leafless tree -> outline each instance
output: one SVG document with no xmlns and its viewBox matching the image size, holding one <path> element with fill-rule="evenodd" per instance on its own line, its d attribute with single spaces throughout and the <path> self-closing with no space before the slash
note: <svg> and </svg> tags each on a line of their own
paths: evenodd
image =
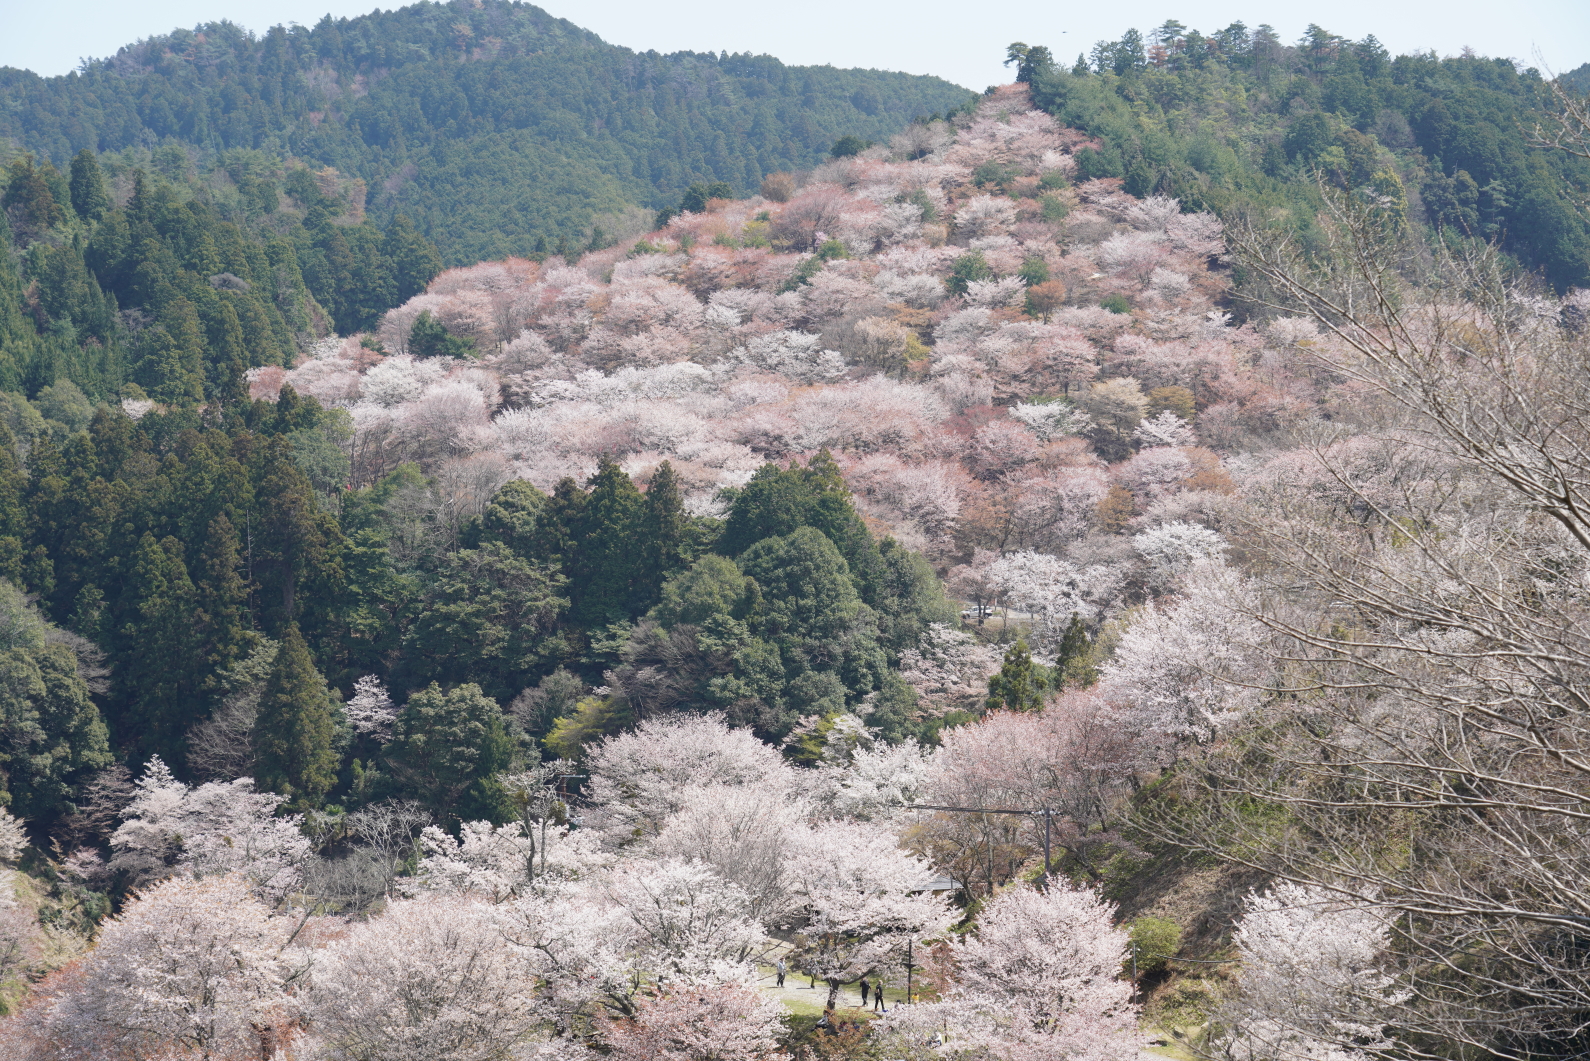
<svg viewBox="0 0 1590 1061">
<path fill-rule="evenodd" d="M 1324 222 L 1328 252 L 1309 257 L 1294 242 L 1254 229 L 1233 231 L 1235 253 L 1266 284 L 1275 309 L 1312 316 L 1326 333 L 1314 350 L 1330 369 L 1378 401 L 1383 425 L 1371 440 L 1319 431 L 1312 444 L 1313 470 L 1254 492 L 1248 528 L 1259 603 L 1253 613 L 1276 638 L 1268 647 L 1278 680 L 1229 673 L 1231 683 L 1272 685 L 1263 723 L 1175 773 L 1191 801 L 1160 800 L 1143 825 L 1165 838 L 1394 911 L 1408 1000 L 1401 1008 L 1399 1052 L 1448 1056 L 1463 1044 L 1509 1058 L 1558 1048 L 1590 1030 L 1590 850 L 1584 842 L 1590 790 L 1590 351 L 1554 298 L 1509 273 L 1496 253 L 1420 260 L 1382 204 L 1332 195 Z"/>
<path fill-rule="evenodd" d="M 187 764 L 196 775 L 205 780 L 228 780 L 252 775 L 254 767 L 252 732 L 258 713 L 258 705 L 263 686 L 251 685 L 225 698 L 212 715 L 194 726 L 189 735 Z"/>
</svg>

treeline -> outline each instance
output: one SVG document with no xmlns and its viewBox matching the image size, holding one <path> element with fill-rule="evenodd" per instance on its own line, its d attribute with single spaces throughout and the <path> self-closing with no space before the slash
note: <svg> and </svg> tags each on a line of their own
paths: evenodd
<svg viewBox="0 0 1590 1061">
<path fill-rule="evenodd" d="M 588 236 L 593 217 L 637 202 L 654 210 L 672 202 L 695 180 L 722 180 L 747 193 L 768 173 L 812 166 L 842 134 L 884 139 L 917 115 L 941 111 L 966 99 L 967 92 L 939 79 L 878 71 L 786 66 L 769 56 L 634 53 L 526 4 L 489 0 L 480 4 L 424 2 L 395 11 L 271 30 L 258 38 L 227 22 L 150 38 L 64 77 L 42 78 L 21 70 L 0 70 L 0 134 L 61 165 L 78 150 L 113 151 L 151 142 L 182 142 L 212 155 L 239 148 L 315 160 L 368 183 L 370 207 L 383 222 L 405 212 L 453 265 L 509 256 Z"/>
<path fill-rule="evenodd" d="M 1171 20 L 1148 35 L 1129 30 L 1118 42 L 1102 42 L 1068 66 L 1041 47 L 1013 46 L 1010 57 L 1038 104 L 1064 122 L 1100 137 L 1104 148 L 1078 156 L 1080 177 L 1122 177 L 1128 193 L 1174 195 L 1187 208 L 1286 219 L 1308 237 L 1318 205 L 1318 173 L 1337 186 L 1366 188 L 1457 240 L 1495 241 L 1559 289 L 1590 284 L 1590 225 L 1573 205 L 1590 190 L 1590 163 L 1566 153 L 1532 146 L 1527 135 L 1552 107 L 1551 86 L 1535 69 L 1520 70 L 1511 60 L 1465 56 L 1442 59 L 1428 53 L 1392 57 L 1373 36 L 1353 43 L 1312 25 L 1297 44 L 1284 45 L 1268 25 L 1251 30 L 1240 22 L 1207 36 Z"/>
<path fill-rule="evenodd" d="M 218 201 L 178 166 L 172 180 L 108 155 L 106 168 L 87 149 L 74 156 L 64 172 L 31 156 L 16 158 L 0 175 L 0 389 L 32 396 L 64 379 L 94 398 L 134 397 L 178 404 L 236 399 L 244 395 L 246 370 L 265 365 L 291 365 L 300 347 L 317 336 L 372 327 L 381 313 L 420 291 L 441 268 L 435 249 L 400 217 L 384 230 L 355 219 L 334 181 L 326 189 L 303 167 L 280 171 L 238 168 L 252 192 L 249 208 Z"/>
<path fill-rule="evenodd" d="M 0 428 L 0 575 L 36 598 L 38 610 L 102 677 L 103 721 L 82 687 L 64 710 L 45 710 L 46 692 L 14 687 L 0 697 L 12 718 L 56 721 L 20 731 L 2 771 L 16 811 L 45 828 L 73 811 L 76 786 L 114 756 L 135 764 L 156 753 L 190 777 L 252 775 L 306 807 L 332 799 L 347 807 L 392 795 L 420 799 L 439 813 L 501 818 L 489 777 L 540 748 L 577 754 L 582 742 L 685 707 L 711 706 L 770 740 L 784 739 L 801 722 L 853 709 L 894 739 L 921 734 L 914 695 L 892 670 L 931 622 L 954 622 L 954 611 L 927 561 L 867 532 L 826 452 L 803 467 L 766 466 L 737 494 L 723 518 L 688 515 L 668 464 L 655 473 L 644 493 L 610 460 L 583 486 L 566 478 L 550 496 L 519 480 L 502 487 L 479 516 L 463 520 L 413 466 L 325 502 L 308 470 L 335 453 L 343 418 L 285 389 L 280 400 L 149 412 L 139 419 L 102 405 L 80 431 L 56 423 L 33 438 L 23 466 L 8 430 Z M 364 678 L 407 706 L 381 723 L 342 706 Z M 25 798 L 21 792 L 50 740 L 61 746 L 46 794 Z M 60 669 L 54 648 L 34 666 Z M 189 761 L 196 740 L 205 758 Z"/>
</svg>

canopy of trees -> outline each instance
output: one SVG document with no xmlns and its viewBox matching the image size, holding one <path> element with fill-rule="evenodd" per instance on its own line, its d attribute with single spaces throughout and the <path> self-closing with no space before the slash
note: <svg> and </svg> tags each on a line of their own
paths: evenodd
<svg viewBox="0 0 1590 1061">
<path fill-rule="evenodd" d="M 879 71 L 786 66 L 770 56 L 634 53 L 518 0 L 491 0 L 478 6 L 422 2 L 401 9 L 270 30 L 258 38 L 225 21 L 149 38 L 67 76 L 46 79 L 21 70 L 0 70 L 0 134 L 62 167 L 78 150 L 117 151 L 152 142 L 190 151 L 230 171 L 239 193 L 256 201 L 276 195 L 268 180 L 249 171 L 261 156 L 312 160 L 362 182 L 359 195 L 384 227 L 402 213 L 455 264 L 589 242 L 594 218 L 637 203 L 653 210 L 674 203 L 693 181 L 725 181 L 742 195 L 756 189 L 766 174 L 815 165 L 840 135 L 885 138 L 913 118 L 957 106 L 968 92 L 939 79 Z"/>
<path fill-rule="evenodd" d="M 1429 221 L 1457 241 L 1498 241 L 1527 268 L 1540 270 L 1557 289 L 1590 284 L 1590 226 L 1576 205 L 1590 189 L 1590 163 L 1530 143 L 1529 133 L 1553 107 L 1549 83 L 1537 70 L 1471 54 L 1443 59 L 1431 54 L 1392 56 L 1372 35 L 1354 43 L 1312 24 L 1296 44 L 1285 44 L 1268 25 L 1252 29 L 1238 22 L 1208 36 L 1171 20 L 1146 36 L 1134 29 L 1117 42 L 1101 41 L 1071 67 L 1042 48 L 1021 50 L 1019 66 L 1037 103 L 1067 123 L 1102 138 L 1102 146 L 1079 161 L 1085 175 L 1123 178 L 1128 192 L 1175 196 L 1191 208 L 1213 209 L 1222 215 L 1285 213 L 1307 235 L 1318 208 L 1318 178 L 1340 187 L 1365 188 L 1407 202 L 1417 192 Z"/>
</svg>

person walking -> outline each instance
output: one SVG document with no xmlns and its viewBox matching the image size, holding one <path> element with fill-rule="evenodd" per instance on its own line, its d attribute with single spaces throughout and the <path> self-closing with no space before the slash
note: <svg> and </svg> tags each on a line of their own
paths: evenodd
<svg viewBox="0 0 1590 1061">
<path fill-rule="evenodd" d="M 864 1009 L 868 1005 L 869 991 L 869 983 L 864 976 L 860 981 L 861 1004 Z"/>
<path fill-rule="evenodd" d="M 785 981 L 787 970 L 786 962 L 780 957 L 776 965 L 776 986 L 782 989 L 785 985 Z"/>
<path fill-rule="evenodd" d="M 880 977 L 875 979 L 873 985 L 873 1004 L 874 1012 L 887 1013 L 887 1009 L 884 1004 L 883 991 L 883 985 Z"/>
</svg>

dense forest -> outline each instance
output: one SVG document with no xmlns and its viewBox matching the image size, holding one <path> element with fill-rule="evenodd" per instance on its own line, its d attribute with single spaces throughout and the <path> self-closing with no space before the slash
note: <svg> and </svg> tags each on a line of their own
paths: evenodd
<svg viewBox="0 0 1590 1061">
<path fill-rule="evenodd" d="M 1587 455 L 1585 212 L 1590 114 L 1567 82 L 1480 57 L 1400 56 L 1314 28 L 1294 46 L 1237 25 L 1208 38 L 1172 22 L 1064 64 L 1025 43 L 1010 47 L 1016 81 L 976 96 L 893 74 L 789 70 L 763 59 L 633 56 L 529 8 L 477 0 L 248 37 L 224 26 L 144 43 L 66 80 L 20 79 L 40 128 L 74 131 L 9 156 L 0 193 L 0 1027 L 0 1053 L 20 1059 L 755 1061 L 1139 1061 L 1148 1043 L 1180 1060 L 1581 1057 L 1590 1025 L 1585 790 Z M 555 63 L 664 79 L 567 128 L 605 177 L 509 217 L 512 240 L 436 248 L 426 232 L 457 203 L 425 183 L 444 158 L 497 183 L 463 148 L 509 142 L 472 78 Z M 726 172 L 698 135 L 663 173 L 624 167 L 674 150 L 647 129 L 712 130 L 722 121 Z M 462 101 L 444 124 L 416 100 L 452 85 Z M 827 125 L 796 137 L 804 80 Z"/>
<path fill-rule="evenodd" d="M 1499 243 L 1529 268 L 1538 269 L 1560 290 L 1590 283 L 1590 229 L 1578 204 L 1590 190 L 1590 162 L 1530 143 L 1530 133 L 1552 107 L 1549 83 L 1536 69 L 1520 70 L 1511 60 L 1412 54 L 1393 57 L 1373 36 L 1350 42 L 1314 25 L 1296 45 L 1285 45 L 1268 25 L 1252 30 L 1239 22 L 1207 36 L 1172 20 L 1146 35 L 1134 29 L 1115 42 L 1101 42 L 1069 67 L 1043 47 L 1014 46 L 1011 57 L 1040 105 L 1065 123 L 1100 137 L 1104 146 L 1081 161 L 1086 175 L 1121 177 L 1130 193 L 1173 195 L 1188 208 L 1268 218 L 1284 215 L 1306 230 L 1320 207 L 1316 173 L 1339 187 L 1373 187 L 1457 238 Z"/>
<path fill-rule="evenodd" d="M 401 217 L 384 230 L 362 220 L 339 182 L 318 179 L 301 167 L 286 173 L 284 196 L 274 190 L 252 215 L 225 209 L 188 180 L 170 180 L 155 171 L 103 168 L 92 152 L 80 151 L 63 171 L 24 155 L 6 167 L 0 238 L 6 252 L 0 260 L 0 387 L 33 395 L 60 382 L 94 399 L 134 396 L 181 404 L 237 398 L 247 370 L 266 364 L 291 365 L 312 336 L 370 326 L 385 310 L 422 290 L 441 267 L 436 250 Z"/>
<path fill-rule="evenodd" d="M 767 173 L 813 166 L 841 135 L 883 139 L 917 116 L 941 112 L 963 103 L 969 93 L 939 79 L 878 71 L 786 66 L 770 56 L 634 53 L 517 0 L 478 3 L 424 3 L 350 19 L 325 18 L 313 28 L 276 26 L 259 39 L 226 22 L 150 38 L 64 77 L 42 78 L 22 70 L 0 70 L 0 136 L 60 167 L 80 149 L 103 152 L 182 144 L 205 166 L 226 169 L 245 196 L 257 195 L 262 159 L 300 158 L 363 182 L 369 212 L 384 225 L 401 212 L 456 265 L 588 240 L 600 219 L 636 203 L 654 210 L 674 203 L 693 181 L 726 181 L 741 195 L 755 190 Z"/>
</svg>

